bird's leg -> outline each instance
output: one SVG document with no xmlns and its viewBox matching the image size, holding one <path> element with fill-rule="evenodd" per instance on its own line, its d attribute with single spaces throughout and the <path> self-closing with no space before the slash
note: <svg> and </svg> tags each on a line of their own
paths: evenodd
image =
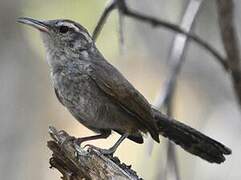
<svg viewBox="0 0 241 180">
<path fill-rule="evenodd" d="M 113 155 L 117 149 L 119 145 L 123 142 L 123 140 L 129 136 L 129 135 L 130 134 L 126 133 L 122 135 L 118 140 L 111 148 L 107 149 L 102 149 L 92 145 L 88 144 L 84 147 L 86 147 L 87 146 L 97 150 L 103 154 L 106 155 Z"/>
<path fill-rule="evenodd" d="M 86 141 L 94 140 L 98 139 L 107 138 L 111 133 L 111 131 L 101 131 L 100 134 L 91 136 L 84 137 L 78 138 L 76 138 L 72 136 L 68 136 L 65 140 L 61 145 L 63 146 L 67 143 L 71 141 L 80 146 L 81 144 L 82 143 Z M 64 131 L 60 133 L 65 133 Z"/>
<path fill-rule="evenodd" d="M 99 139 L 103 139 L 109 137 L 109 135 L 112 133 L 109 131 L 102 131 L 104 132 L 100 132 L 102 133 L 97 135 L 91 136 L 83 137 L 75 139 L 74 142 L 79 145 L 82 145 L 80 144 L 86 141 L 94 140 Z"/>
</svg>

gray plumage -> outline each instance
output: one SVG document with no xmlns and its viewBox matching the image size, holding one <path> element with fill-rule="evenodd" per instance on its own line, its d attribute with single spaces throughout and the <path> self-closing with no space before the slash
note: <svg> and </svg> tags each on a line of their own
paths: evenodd
<svg viewBox="0 0 241 180">
<path fill-rule="evenodd" d="M 210 162 L 222 163 L 225 159 L 223 154 L 230 154 L 231 150 L 221 144 L 197 131 L 175 120 L 170 121 L 170 118 L 153 109 L 146 99 L 138 92 L 118 70 L 105 60 L 96 47 L 91 37 L 85 28 L 79 24 L 70 20 L 61 20 L 39 21 L 28 18 L 20 18 L 19 22 L 31 25 L 39 29 L 42 33 L 43 39 L 47 52 L 47 60 L 51 70 L 51 76 L 56 94 L 59 100 L 70 112 L 78 121 L 88 128 L 103 135 L 82 138 L 81 142 L 88 140 L 108 137 L 111 131 L 113 130 L 123 135 L 127 134 L 128 138 L 138 143 L 143 143 L 142 133 L 149 133 L 155 141 L 159 142 L 159 133 L 178 144 L 187 151 L 200 157 Z"/>
</svg>

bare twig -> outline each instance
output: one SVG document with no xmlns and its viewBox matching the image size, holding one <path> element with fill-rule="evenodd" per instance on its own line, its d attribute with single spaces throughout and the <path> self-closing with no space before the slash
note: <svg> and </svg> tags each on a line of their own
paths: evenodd
<svg viewBox="0 0 241 180">
<path fill-rule="evenodd" d="M 222 40 L 227 54 L 227 60 L 231 73 L 232 80 L 234 88 L 240 106 L 241 108 L 241 65 L 240 52 L 239 54 L 240 48 L 238 43 L 238 39 L 236 30 L 234 26 L 234 11 L 233 0 L 217 0 L 218 14 L 219 19 L 219 23 L 221 31 Z"/>
<path fill-rule="evenodd" d="M 80 147 L 76 145 L 72 139 L 75 139 L 69 136 L 65 131 L 57 131 L 54 127 L 50 127 L 49 132 L 53 140 L 48 142 L 48 146 L 53 152 L 52 156 L 50 160 L 51 167 L 54 167 L 60 171 L 63 176 L 63 180 L 80 180 L 84 179 L 88 180 L 93 179 L 111 179 L 136 180 L 140 179 L 136 174 L 136 172 L 130 169 L 130 167 L 122 163 L 115 157 L 107 157 L 103 155 L 99 152 L 90 148 L 87 151 Z"/>
<path fill-rule="evenodd" d="M 216 58 L 225 70 L 229 69 L 226 61 L 218 52 L 218 51 L 214 49 L 211 45 L 204 41 L 200 38 L 194 34 L 188 32 L 181 28 L 177 25 L 152 17 L 145 15 L 144 15 L 133 10 L 130 10 L 123 2 L 123 6 L 122 4 L 121 9 L 126 16 L 133 18 L 140 21 L 148 23 L 155 27 L 160 26 L 168 29 L 169 30 L 179 33 L 180 33 L 186 36 L 191 40 L 195 42 L 208 51 Z"/>
<path fill-rule="evenodd" d="M 123 54 L 124 52 L 124 17 L 123 13 L 119 10 L 118 9 L 119 24 L 119 45 L 120 53 Z"/>
<path fill-rule="evenodd" d="M 166 21 L 157 19 L 157 18 L 145 15 L 130 9 L 126 4 L 125 0 L 111 0 L 106 7 L 101 16 L 93 33 L 93 38 L 96 40 L 108 16 L 115 8 L 118 8 L 122 13 L 122 14 L 126 16 L 140 21 L 146 23 L 150 24 L 155 27 L 163 27 L 168 29 L 177 33 L 180 33 L 188 37 L 188 39 L 192 40 L 212 54 L 219 62 L 225 70 L 228 70 L 228 66 L 225 58 L 224 58 L 220 55 L 218 51 L 209 44 L 200 38 L 196 35 L 188 32 L 181 28 L 179 26 Z"/>
<path fill-rule="evenodd" d="M 162 107 L 166 109 L 169 116 L 172 116 L 173 106 L 172 107 L 173 99 L 173 94 L 175 93 L 177 77 L 180 72 L 181 68 L 184 63 L 185 59 L 183 57 L 186 47 L 188 38 L 184 36 L 181 34 L 177 34 L 173 42 L 173 44 L 169 60 L 170 64 L 170 68 L 164 88 L 163 93 L 159 95 L 155 103 L 155 107 L 162 108 Z M 203 1 L 204 0 L 190 0 L 184 15 L 180 26 L 188 32 L 192 30 L 193 24 Z M 173 169 L 175 175 L 175 179 L 180 179 L 178 166 L 177 165 L 177 161 L 176 157 L 175 148 L 172 143 L 168 142 L 167 149 L 167 160 L 166 171 L 165 175 L 167 176 L 167 172 Z"/>
<path fill-rule="evenodd" d="M 111 12 L 111 11 L 115 9 L 116 5 L 116 2 L 119 0 L 110 0 L 107 4 L 97 24 L 93 32 L 92 36 L 94 40 L 96 40 L 104 25 L 106 21 L 106 20 Z"/>
<path fill-rule="evenodd" d="M 171 56 L 168 62 L 170 62 L 170 69 L 168 73 L 166 83 L 165 81 L 164 89 L 161 93 L 157 98 L 154 104 L 156 108 L 160 109 L 161 107 L 166 109 L 167 113 L 167 114 L 171 116 L 172 112 L 172 108 L 173 96 L 175 90 L 177 77 L 180 72 L 182 66 L 184 62 L 183 56 L 185 51 L 187 41 L 187 37 L 183 36 L 182 34 L 178 34 L 175 38 L 173 43 L 173 47 L 171 51 Z M 190 1 L 189 5 L 183 18 L 181 25 L 181 27 L 187 31 L 190 31 L 199 9 L 201 5 L 202 1 L 198 0 L 192 0 L 194 1 Z M 167 148 L 167 164 L 166 169 L 165 176 L 167 176 L 167 171 L 169 171 L 173 170 L 175 175 L 175 179 L 180 179 L 179 174 L 179 172 L 177 164 L 175 151 L 175 147 L 169 142 Z M 151 151 L 152 149 L 153 143 L 149 142 L 149 145 L 148 150 Z"/>
<path fill-rule="evenodd" d="M 182 36 L 181 34 L 177 34 L 173 42 L 173 46 L 172 47 L 170 60 L 167 62 L 170 62 L 170 69 L 168 72 L 167 79 L 165 83 L 164 88 L 160 94 L 157 98 L 155 102 L 155 107 L 161 108 L 163 105 L 167 104 L 167 101 L 170 101 L 169 98 L 172 94 L 176 84 L 177 77 L 180 72 L 180 70 L 185 59 L 182 58 L 184 54 L 187 40 L 188 40 L 187 37 Z M 203 1 L 199 0 L 195 0 L 193 4 L 191 0 L 190 4 L 186 11 L 187 14 L 185 14 L 181 23 L 181 27 L 189 31 L 191 30 L 193 24 L 199 9 L 202 3 L 201 2 Z M 192 11 L 188 11 L 190 7 Z M 192 7 L 195 6 L 195 8 Z M 188 14 L 191 13 L 191 15 Z"/>
</svg>

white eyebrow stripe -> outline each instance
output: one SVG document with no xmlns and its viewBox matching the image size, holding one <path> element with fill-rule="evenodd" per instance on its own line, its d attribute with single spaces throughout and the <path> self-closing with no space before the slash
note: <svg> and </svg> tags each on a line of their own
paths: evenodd
<svg viewBox="0 0 241 180">
<path fill-rule="evenodd" d="M 79 28 L 72 23 L 68 22 L 58 22 L 58 25 L 61 26 L 66 26 L 74 29 L 75 31 L 80 32 Z"/>
<path fill-rule="evenodd" d="M 91 37 L 88 35 L 89 34 L 83 31 L 82 32 L 82 33 L 90 44 L 92 41 Z"/>
<path fill-rule="evenodd" d="M 80 28 L 74 25 L 74 24 L 70 22 L 62 21 L 63 22 L 58 22 L 58 25 L 61 26 L 66 26 L 72 28 L 77 32 L 81 32 L 81 34 L 85 36 L 86 40 L 90 43 L 92 42 L 92 39 L 88 33 L 79 29 Z"/>
</svg>

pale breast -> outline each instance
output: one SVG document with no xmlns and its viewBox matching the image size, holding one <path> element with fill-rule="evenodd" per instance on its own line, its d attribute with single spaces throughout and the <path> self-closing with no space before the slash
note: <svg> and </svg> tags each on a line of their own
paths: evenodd
<svg viewBox="0 0 241 180">
<path fill-rule="evenodd" d="M 75 70 L 63 69 L 53 74 L 53 80 L 55 88 L 58 92 L 58 95 L 64 105 L 71 113 L 77 120 L 87 127 L 91 129 L 117 129 L 122 130 L 131 127 L 136 121 L 119 105 L 107 95 L 103 92 L 93 79 L 83 71 Z M 129 126 L 126 125 L 129 124 Z"/>
<path fill-rule="evenodd" d="M 101 104 L 102 100 L 98 99 L 101 97 L 98 90 L 95 90 L 95 85 L 88 75 L 83 74 L 75 72 L 62 71 L 54 74 L 53 79 L 54 85 L 57 90 L 59 95 L 63 101 L 63 103 L 74 116 L 80 121 L 86 121 L 90 120 L 93 121 L 95 120 L 97 116 L 96 115 Z"/>
</svg>

